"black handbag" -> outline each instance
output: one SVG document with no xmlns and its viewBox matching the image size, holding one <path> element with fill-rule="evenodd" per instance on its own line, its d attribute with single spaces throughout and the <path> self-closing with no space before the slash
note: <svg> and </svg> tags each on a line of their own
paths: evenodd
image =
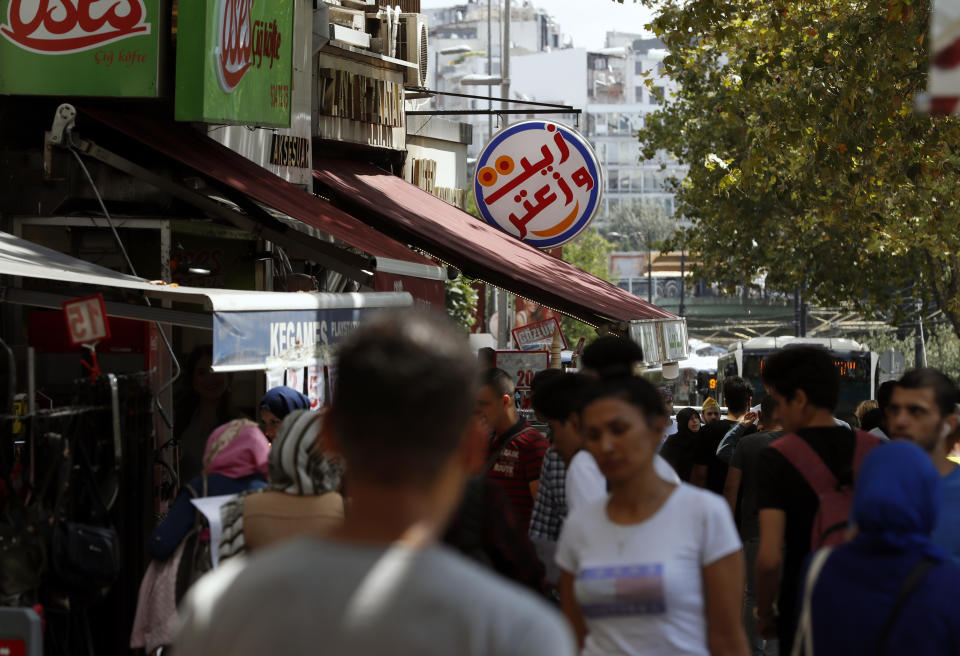
<svg viewBox="0 0 960 656">
<path fill-rule="evenodd" d="M 120 570 L 120 558 L 118 536 L 114 528 L 102 527 L 61 520 L 54 525 L 51 543 L 51 560 L 53 571 L 62 582 L 72 588 L 90 590 L 97 590 L 108 587 L 116 580 Z"/>
<path fill-rule="evenodd" d="M 50 561 L 51 569 L 57 579 L 71 591 L 93 593 L 101 592 L 115 581 L 119 575 L 121 567 L 118 534 L 112 526 L 101 526 L 66 520 L 63 500 L 69 487 L 69 474 L 61 483 L 57 501 L 58 518 L 53 526 L 50 547 Z M 76 444 L 76 451 L 80 456 L 78 469 L 85 474 L 98 509 L 94 515 L 94 520 L 102 519 L 106 523 L 109 519 L 109 511 L 103 502 L 85 450 L 82 445 Z"/>
</svg>

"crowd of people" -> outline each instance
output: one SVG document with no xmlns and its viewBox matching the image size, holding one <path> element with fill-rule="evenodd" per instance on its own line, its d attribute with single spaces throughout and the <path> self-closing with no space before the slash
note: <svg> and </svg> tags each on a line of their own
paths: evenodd
<svg viewBox="0 0 960 656">
<path fill-rule="evenodd" d="M 211 431 L 198 474 L 184 490 L 148 545 L 154 562 L 143 581 L 134 639 L 150 651 L 172 645 L 176 655 L 287 653 L 529 654 L 750 655 L 960 654 L 952 592 L 960 581 L 960 467 L 950 457 L 960 435 L 960 395 L 950 378 L 933 369 L 918 369 L 882 386 L 847 422 L 835 417 L 840 377 L 827 350 L 807 346 L 787 347 L 764 359 L 762 399 L 741 377 L 725 378 L 720 398 L 673 414 L 671 397 L 634 373 L 644 354 L 633 341 L 611 336 L 597 338 L 583 351 L 578 373 L 544 370 L 532 381 L 532 407 L 544 431 L 519 413 L 510 374 L 480 365 L 457 328 L 426 313 L 405 312 L 382 316 L 357 329 L 340 347 L 336 387 L 330 409 L 312 413 L 290 389 L 271 390 L 261 404 L 261 426 L 236 418 Z M 211 534 L 193 506 L 194 497 L 236 494 L 221 510 L 222 532 L 216 559 L 201 547 Z"/>
</svg>

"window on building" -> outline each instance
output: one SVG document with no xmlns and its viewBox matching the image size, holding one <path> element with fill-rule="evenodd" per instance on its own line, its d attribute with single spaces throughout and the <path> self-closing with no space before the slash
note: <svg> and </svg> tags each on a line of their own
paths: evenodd
<svg viewBox="0 0 960 656">
<path fill-rule="evenodd" d="M 636 86 L 635 89 L 635 102 L 639 103 L 643 103 L 644 90 L 642 86 Z"/>
<path fill-rule="evenodd" d="M 638 59 L 635 62 L 635 75 L 641 75 L 644 73 L 644 69 L 642 60 Z"/>
<path fill-rule="evenodd" d="M 665 91 L 663 86 L 654 86 L 651 90 L 651 104 L 662 104 L 664 101 Z"/>
<path fill-rule="evenodd" d="M 609 191 L 619 191 L 619 185 L 620 177 L 619 170 L 613 169 L 608 171 L 607 178 L 607 187 Z"/>
</svg>

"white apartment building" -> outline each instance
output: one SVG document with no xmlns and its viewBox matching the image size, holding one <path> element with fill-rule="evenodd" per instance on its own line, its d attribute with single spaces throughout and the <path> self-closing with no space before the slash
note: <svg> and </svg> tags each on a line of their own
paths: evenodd
<svg viewBox="0 0 960 656">
<path fill-rule="evenodd" d="M 646 115 L 656 110 L 675 86 L 661 74 L 664 51 L 661 42 L 636 34 L 608 31 L 605 47 L 596 51 L 573 47 L 564 39 L 556 22 L 543 10 L 519 1 L 511 11 L 510 98 L 568 105 L 584 110 L 580 116 L 533 114 L 529 118 L 553 119 L 576 127 L 593 143 L 605 174 L 604 202 L 596 224 L 602 228 L 607 216 L 621 204 L 641 202 L 659 206 L 670 216 L 674 213 L 674 197 L 665 181 L 671 177 L 682 178 L 685 169 L 662 153 L 653 160 L 640 162 L 640 149 L 636 134 Z M 487 0 L 438 9 L 427 9 L 433 90 L 498 97 L 502 87 L 467 86 L 461 83 L 467 75 L 500 75 L 501 32 L 499 2 L 490 1 L 491 39 L 487 40 Z M 456 117 L 473 125 L 474 138 L 467 157 L 474 159 L 501 125 L 500 118 L 477 115 Z M 487 100 L 437 96 L 431 103 L 434 108 L 486 111 Z M 645 74 L 651 75 L 652 83 L 648 89 Z M 509 116 L 512 123 L 526 116 Z M 495 101 L 489 104 L 495 111 L 500 105 Z M 511 104 L 517 110 L 524 105 Z"/>
</svg>

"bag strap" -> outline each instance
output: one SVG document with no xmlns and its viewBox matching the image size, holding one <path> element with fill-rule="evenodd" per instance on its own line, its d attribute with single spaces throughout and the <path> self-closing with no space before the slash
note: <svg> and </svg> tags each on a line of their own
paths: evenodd
<svg viewBox="0 0 960 656">
<path fill-rule="evenodd" d="M 482 471 L 482 475 L 486 475 L 494 465 L 496 461 L 507 447 L 525 430 L 525 426 L 521 423 L 521 428 L 506 437 L 502 438 L 501 445 L 496 450 L 488 459 Z"/>
<path fill-rule="evenodd" d="M 816 551 L 810 563 L 805 581 L 801 612 L 798 622 L 797 630 L 790 656 L 813 656 L 814 650 L 811 609 L 813 592 L 820 573 L 832 550 L 828 547 Z"/>
<path fill-rule="evenodd" d="M 792 433 L 779 438 L 770 445 L 780 452 L 794 467 L 799 472 L 814 491 L 819 496 L 836 489 L 838 483 L 837 479 L 813 448 L 802 438 L 798 435 Z"/>
<path fill-rule="evenodd" d="M 854 478 L 856 478 L 863 460 L 872 449 L 880 444 L 880 440 L 877 436 L 856 428 L 854 431 L 856 437 L 853 465 Z"/>
<path fill-rule="evenodd" d="M 915 565 L 905 579 L 892 609 L 881 631 L 877 649 L 878 656 L 882 656 L 885 652 L 887 640 L 896 620 L 912 593 L 922 581 L 931 568 L 936 566 L 938 562 L 929 556 L 925 557 Z"/>
</svg>

